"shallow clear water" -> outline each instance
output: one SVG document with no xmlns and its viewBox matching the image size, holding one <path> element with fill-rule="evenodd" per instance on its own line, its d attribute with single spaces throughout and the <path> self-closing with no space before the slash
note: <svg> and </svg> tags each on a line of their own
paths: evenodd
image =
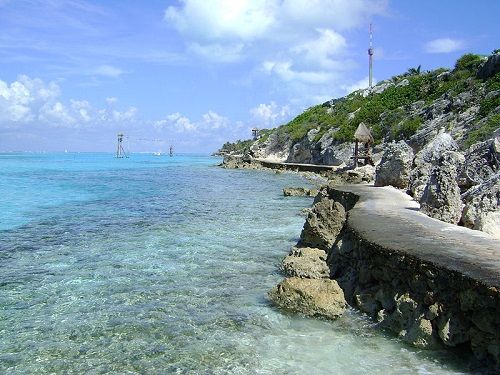
<svg viewBox="0 0 500 375">
<path fill-rule="evenodd" d="M 304 181 L 297 175 L 222 169 L 216 167 L 218 159 L 200 156 L 154 157 L 150 155 L 134 155 L 129 159 L 116 160 L 109 154 L 0 154 L 0 373 L 16 374 L 81 373 L 293 374 L 458 374 L 464 371 L 458 359 L 448 352 L 432 352 L 415 350 L 378 331 L 359 313 L 351 311 L 334 323 L 285 313 L 272 307 L 265 293 L 282 278 L 277 269 L 279 261 L 296 241 L 303 223 L 299 210 L 311 204 L 310 198 L 282 198 L 283 186 L 303 185 Z"/>
</svg>

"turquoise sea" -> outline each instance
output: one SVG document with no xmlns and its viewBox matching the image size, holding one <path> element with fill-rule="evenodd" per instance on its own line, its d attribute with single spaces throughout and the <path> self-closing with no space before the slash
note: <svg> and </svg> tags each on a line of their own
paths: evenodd
<svg viewBox="0 0 500 375">
<path fill-rule="evenodd" d="M 445 351 L 421 351 L 408 347 L 392 336 L 379 331 L 358 312 L 350 311 L 339 320 L 332 322 L 289 314 L 272 307 L 265 293 L 282 279 L 277 265 L 298 238 L 304 219 L 299 211 L 313 202 L 310 198 L 283 198 L 283 186 L 302 186 L 306 183 L 299 175 L 217 168 L 220 159 L 204 156 L 157 157 L 147 154 L 133 154 L 129 159 L 115 159 L 112 154 L 43 154 L 9 153 L 0 155 L 0 374 L 385 374 L 461 374 L 465 368 L 453 354 Z"/>
</svg>

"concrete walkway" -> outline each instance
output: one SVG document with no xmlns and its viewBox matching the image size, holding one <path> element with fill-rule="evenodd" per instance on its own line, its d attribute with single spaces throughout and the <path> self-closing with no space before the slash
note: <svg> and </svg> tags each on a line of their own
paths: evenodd
<svg viewBox="0 0 500 375">
<path fill-rule="evenodd" d="M 387 250 L 399 253 L 405 253 L 441 267 L 455 271 L 488 285 L 500 288 L 500 240 L 494 238 L 485 233 L 442 222 L 418 212 L 419 204 L 411 199 L 411 197 L 392 187 L 374 187 L 370 185 L 346 185 L 333 188 L 337 191 L 352 192 L 360 197 L 353 209 L 349 211 L 348 220 L 349 226 L 360 234 L 362 238 Z"/>
<path fill-rule="evenodd" d="M 294 170 L 308 172 L 313 172 L 318 173 L 324 171 L 331 171 L 339 168 L 335 166 L 312 164 L 291 163 L 283 162 L 277 162 L 271 161 L 264 159 L 253 159 L 253 161 L 260 163 L 264 167 L 273 169 Z"/>
</svg>

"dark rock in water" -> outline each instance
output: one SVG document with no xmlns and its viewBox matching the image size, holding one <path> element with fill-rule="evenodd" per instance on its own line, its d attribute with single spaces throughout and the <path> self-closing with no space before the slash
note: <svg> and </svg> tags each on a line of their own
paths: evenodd
<svg viewBox="0 0 500 375">
<path fill-rule="evenodd" d="M 470 189 L 463 194 L 462 198 L 465 205 L 462 214 L 461 221 L 463 225 L 472 229 L 481 230 L 490 234 L 500 239 L 500 172 L 486 181 Z"/>
<path fill-rule="evenodd" d="M 457 181 L 457 175 L 456 166 L 443 160 L 440 166 L 435 166 L 431 171 L 429 179 L 420 201 L 421 206 L 420 211 L 431 217 L 453 224 L 457 224 L 460 219 L 462 211 L 462 205 L 459 187 Z"/>
<path fill-rule="evenodd" d="M 314 197 L 318 194 L 318 190 L 300 187 L 287 187 L 283 189 L 283 195 L 286 196 L 310 196 Z"/>
<path fill-rule="evenodd" d="M 314 204 L 309 213 L 303 228 L 299 242 L 300 246 L 307 246 L 327 250 L 331 248 L 336 237 L 344 225 L 346 216 L 344 207 L 340 203 L 335 202 L 331 199 L 323 197 L 321 198 Z"/>
<path fill-rule="evenodd" d="M 322 278 L 329 278 L 330 271 L 326 263 L 326 259 L 327 255 L 325 251 L 320 249 L 307 247 L 305 248 L 297 248 L 293 247 L 289 255 L 284 258 L 281 265 L 281 268 L 287 276 L 296 277 L 317 279 Z"/>
<path fill-rule="evenodd" d="M 480 79 L 485 80 L 489 78 L 494 76 L 496 73 L 500 72 L 500 54 L 494 54 L 496 55 L 491 55 L 487 60 L 479 69 L 477 73 L 477 77 Z"/>
<path fill-rule="evenodd" d="M 399 141 L 401 142 L 389 144 L 385 150 L 380 163 L 376 169 L 375 186 L 386 186 L 390 185 L 398 188 L 407 189 L 410 174 L 413 157 L 413 152 L 410 146 L 409 146 L 403 141 Z"/>
<path fill-rule="evenodd" d="M 269 297 L 274 303 L 282 308 L 310 316 L 324 317 L 330 319 L 335 319 L 341 316 L 344 312 L 346 308 L 346 303 L 343 291 L 335 280 L 325 279 L 305 279 L 296 277 L 292 277 L 284 280 L 268 293 Z"/>
</svg>

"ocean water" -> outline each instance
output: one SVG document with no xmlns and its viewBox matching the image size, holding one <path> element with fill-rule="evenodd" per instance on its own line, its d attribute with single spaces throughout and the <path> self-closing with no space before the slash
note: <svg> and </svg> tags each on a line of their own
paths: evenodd
<svg viewBox="0 0 500 375">
<path fill-rule="evenodd" d="M 305 181 L 298 175 L 216 168 L 219 159 L 203 156 L 156 157 L 139 153 L 128 159 L 116 159 L 110 154 L 70 154 L 0 154 L 0 374 L 399 374 L 463 374 L 465 367 L 454 354 L 446 351 L 424 351 L 410 348 L 392 336 L 379 331 L 361 313 L 350 311 L 334 322 L 303 317 L 278 310 L 267 299 L 266 292 L 282 279 L 277 264 L 298 238 L 304 219 L 299 211 L 313 202 L 310 198 L 283 198 L 283 186 L 304 186 Z"/>
</svg>

